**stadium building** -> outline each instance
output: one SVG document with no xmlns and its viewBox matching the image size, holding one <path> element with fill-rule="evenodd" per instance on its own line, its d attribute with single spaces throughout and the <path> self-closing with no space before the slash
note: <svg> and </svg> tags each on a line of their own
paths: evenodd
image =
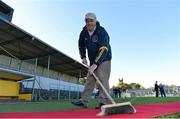
<svg viewBox="0 0 180 119">
<path fill-rule="evenodd" d="M 86 76 L 87 68 L 83 65 L 72 58 L 63 53 L 56 49 L 29 33 L 15 25 L 11 23 L 13 15 L 13 9 L 9 6 L 0 0 L 0 100 L 24 100 L 28 101 L 33 100 L 40 100 L 63 99 L 75 99 L 79 98 L 82 91 L 83 91 L 84 87 L 80 82 L 78 81 Z"/>
</svg>

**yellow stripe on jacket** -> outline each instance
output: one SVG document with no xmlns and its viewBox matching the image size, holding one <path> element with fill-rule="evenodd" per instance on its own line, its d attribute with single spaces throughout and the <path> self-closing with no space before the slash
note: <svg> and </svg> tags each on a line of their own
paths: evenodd
<svg viewBox="0 0 180 119">
<path fill-rule="evenodd" d="M 108 51 L 108 48 L 105 46 L 103 46 L 99 48 L 99 52 L 100 51 L 98 55 L 95 60 L 95 62 L 99 62 L 98 61 L 101 57 L 105 50 Z"/>
</svg>

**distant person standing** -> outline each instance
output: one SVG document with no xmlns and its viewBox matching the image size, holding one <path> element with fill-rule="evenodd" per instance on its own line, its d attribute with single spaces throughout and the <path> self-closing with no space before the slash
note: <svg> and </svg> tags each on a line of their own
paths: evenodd
<svg viewBox="0 0 180 119">
<path fill-rule="evenodd" d="M 95 94 L 95 98 L 98 98 L 100 91 L 99 86 L 97 89 L 97 93 Z"/>
<path fill-rule="evenodd" d="M 117 88 L 116 86 L 113 90 L 114 98 L 118 98 L 118 95 Z"/>
<path fill-rule="evenodd" d="M 118 86 L 117 93 L 118 91 L 118 98 L 121 98 L 121 90 Z"/>
<path fill-rule="evenodd" d="M 156 93 L 156 97 L 160 96 L 159 95 L 159 89 L 158 82 L 156 81 L 154 86 L 156 87 L 154 89 Z"/>
<path fill-rule="evenodd" d="M 165 90 L 164 89 L 164 85 L 163 87 L 162 82 L 159 86 L 161 97 L 164 97 L 162 96 L 166 97 Z"/>
</svg>

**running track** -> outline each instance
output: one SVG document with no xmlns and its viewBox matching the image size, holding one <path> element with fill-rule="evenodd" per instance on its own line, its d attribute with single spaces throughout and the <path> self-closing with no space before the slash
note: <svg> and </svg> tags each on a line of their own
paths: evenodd
<svg viewBox="0 0 180 119">
<path fill-rule="evenodd" d="M 172 114 L 178 112 L 180 112 L 180 101 L 178 102 L 172 102 L 156 104 L 147 104 L 135 105 L 137 112 L 136 114 L 120 114 L 108 116 L 101 117 L 97 117 L 96 114 L 100 112 L 100 110 L 89 110 L 91 109 L 76 110 L 56 112 L 24 112 L 6 113 L 0 113 L 0 118 L 149 118 L 156 117 L 161 115 Z"/>
</svg>

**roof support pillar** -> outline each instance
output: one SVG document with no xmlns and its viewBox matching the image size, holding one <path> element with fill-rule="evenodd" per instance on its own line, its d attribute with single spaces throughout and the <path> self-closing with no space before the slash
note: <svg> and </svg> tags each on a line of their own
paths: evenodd
<svg viewBox="0 0 180 119">
<path fill-rule="evenodd" d="M 32 100 L 36 99 L 34 95 L 35 89 L 34 91 L 35 87 L 35 83 L 37 72 L 37 70 L 38 58 L 36 58 L 35 61 L 34 76 L 34 78 L 32 88 Z"/>
<path fill-rule="evenodd" d="M 51 57 L 49 54 L 48 59 L 48 78 L 50 75 L 50 71 L 49 73 L 50 69 Z"/>
<path fill-rule="evenodd" d="M 61 91 L 60 87 L 61 89 L 61 84 L 60 71 L 58 74 L 58 100 L 60 100 L 60 95 Z"/>
<path fill-rule="evenodd" d="M 78 84 L 81 77 L 82 77 L 82 73 L 80 69 L 78 78 L 77 81 Z"/>
</svg>

